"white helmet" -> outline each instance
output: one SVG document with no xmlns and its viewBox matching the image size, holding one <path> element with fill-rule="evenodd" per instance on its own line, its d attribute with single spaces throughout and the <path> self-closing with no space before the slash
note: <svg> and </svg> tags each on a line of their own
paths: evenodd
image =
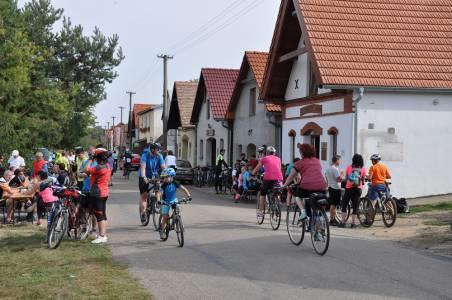
<svg viewBox="0 0 452 300">
<path fill-rule="evenodd" d="M 381 160 L 381 156 L 378 154 L 374 154 L 371 156 L 371 160 L 381 161 L 379 160 Z"/>
<path fill-rule="evenodd" d="M 272 146 L 268 146 L 266 150 L 267 150 L 268 153 L 272 154 L 276 153 L 276 149 Z"/>
</svg>

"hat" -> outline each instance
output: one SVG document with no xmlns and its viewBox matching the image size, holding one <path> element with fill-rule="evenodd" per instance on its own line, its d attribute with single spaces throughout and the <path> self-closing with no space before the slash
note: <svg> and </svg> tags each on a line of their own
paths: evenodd
<svg viewBox="0 0 452 300">
<path fill-rule="evenodd" d="M 17 150 L 13 150 L 12 152 L 12 156 L 19 156 L 19 151 Z"/>
</svg>

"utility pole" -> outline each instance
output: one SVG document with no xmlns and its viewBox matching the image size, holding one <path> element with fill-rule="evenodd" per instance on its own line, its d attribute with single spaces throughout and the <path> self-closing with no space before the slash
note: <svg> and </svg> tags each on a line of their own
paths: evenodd
<svg viewBox="0 0 452 300">
<path fill-rule="evenodd" d="M 112 122 L 113 120 L 112 125 L 112 150 L 114 150 L 115 146 L 115 120 L 116 117 L 114 116 L 112 116 Z"/>
<path fill-rule="evenodd" d="M 167 83 L 167 63 L 169 59 L 173 59 L 174 57 L 175 56 L 170 56 L 166 54 L 159 55 L 156 57 L 163 59 L 163 113 L 163 139 L 162 143 L 164 149 L 167 149 L 167 126 L 169 114 L 169 110 L 168 95 L 167 90 L 168 92 Z"/>
<path fill-rule="evenodd" d="M 126 108 L 123 106 L 119 106 L 120 111 L 121 109 L 120 119 L 120 123 L 123 123 L 123 110 Z"/>
<path fill-rule="evenodd" d="M 106 134 L 107 132 L 106 136 L 107 135 L 106 141 L 107 139 L 107 149 L 111 148 L 110 147 L 110 132 L 109 134 L 110 126 L 110 122 L 107 122 L 107 129 Z"/>
<path fill-rule="evenodd" d="M 133 145 L 132 144 L 132 107 L 132 96 L 137 93 L 136 92 L 128 91 L 125 93 L 129 94 L 129 117 L 128 128 L 129 144 L 129 148 L 132 152 Z"/>
</svg>

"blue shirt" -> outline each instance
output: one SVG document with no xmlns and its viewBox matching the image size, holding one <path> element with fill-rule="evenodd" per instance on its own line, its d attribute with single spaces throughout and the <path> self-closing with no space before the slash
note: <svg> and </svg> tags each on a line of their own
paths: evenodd
<svg viewBox="0 0 452 300">
<path fill-rule="evenodd" d="M 145 175 L 148 178 L 158 177 L 161 170 L 161 165 L 165 164 L 165 162 L 162 155 L 161 154 L 153 155 L 149 151 L 149 149 L 145 149 L 142 154 L 141 157 L 141 164 L 145 164 L 146 168 Z M 138 174 L 139 177 L 142 177 L 141 170 L 141 165 Z"/>
<path fill-rule="evenodd" d="M 86 176 L 83 182 L 83 187 L 82 191 L 85 192 L 89 192 L 91 187 L 90 182 L 90 176 L 87 177 Z M 81 165 L 79 172 L 83 172 L 86 168 L 87 164 L 89 163 L 89 159 L 86 159 Z M 97 161 L 94 160 L 91 165 L 91 167 L 93 167 L 97 165 Z"/>
<path fill-rule="evenodd" d="M 173 202 L 177 201 L 177 189 L 180 188 L 181 185 L 179 183 L 175 182 L 172 182 L 168 183 L 163 183 L 161 187 L 163 191 L 163 193 L 162 198 L 164 203 L 169 204 L 173 203 Z"/>
</svg>

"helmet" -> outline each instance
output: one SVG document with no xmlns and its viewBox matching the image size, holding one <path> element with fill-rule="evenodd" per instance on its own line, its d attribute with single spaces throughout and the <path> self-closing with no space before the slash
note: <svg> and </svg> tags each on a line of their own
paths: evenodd
<svg viewBox="0 0 452 300">
<path fill-rule="evenodd" d="M 159 145 L 156 143 L 150 143 L 149 146 L 150 151 L 151 150 L 155 149 L 159 149 Z"/>
<path fill-rule="evenodd" d="M 378 154 L 373 154 L 370 159 L 373 160 L 380 161 L 381 160 L 381 156 Z"/>
<path fill-rule="evenodd" d="M 268 153 L 272 153 L 272 154 L 276 153 L 276 149 L 272 146 L 268 146 L 266 149 Z"/>
<path fill-rule="evenodd" d="M 175 177 L 176 175 L 176 171 L 172 168 L 168 168 L 164 170 L 163 170 L 161 174 L 161 177 Z"/>
<path fill-rule="evenodd" d="M 158 142 L 157 142 L 155 143 L 154 143 L 158 150 L 161 150 L 162 149 L 162 145 Z"/>
<path fill-rule="evenodd" d="M 261 153 L 265 151 L 267 147 L 265 144 L 261 146 L 257 149 L 258 153 Z"/>
<path fill-rule="evenodd" d="M 96 159 L 107 160 L 108 156 L 108 151 L 104 148 L 97 148 L 96 150 L 95 148 L 94 157 Z"/>
</svg>

